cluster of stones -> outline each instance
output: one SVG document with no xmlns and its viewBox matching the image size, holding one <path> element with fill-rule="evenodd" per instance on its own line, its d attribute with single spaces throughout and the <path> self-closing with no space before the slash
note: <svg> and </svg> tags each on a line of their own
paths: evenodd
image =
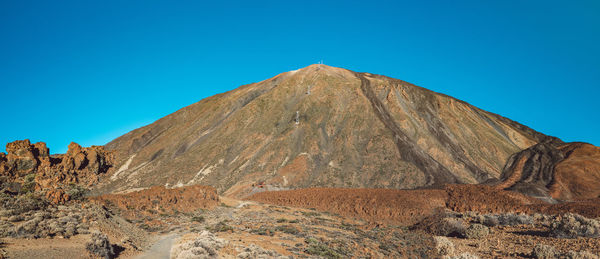
<svg viewBox="0 0 600 259">
<path fill-rule="evenodd" d="M 44 191 L 47 199 L 53 203 L 62 203 L 70 199 L 69 193 L 67 195 L 66 188 L 73 183 L 83 187 L 89 187 L 97 183 L 102 175 L 111 167 L 112 155 L 101 146 L 95 146 L 84 148 L 74 142 L 69 145 L 67 153 L 58 155 L 51 155 L 45 143 L 41 142 L 31 144 L 28 139 L 11 142 L 7 144 L 6 149 L 7 153 L 0 153 L 0 177 L 3 177 L 5 182 L 15 182 L 7 191 L 16 193 L 28 179 L 33 179 L 35 191 Z"/>
</svg>

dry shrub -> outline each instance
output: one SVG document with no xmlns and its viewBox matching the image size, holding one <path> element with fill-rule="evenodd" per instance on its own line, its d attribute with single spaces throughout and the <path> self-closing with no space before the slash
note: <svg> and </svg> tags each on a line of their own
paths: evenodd
<svg viewBox="0 0 600 259">
<path fill-rule="evenodd" d="M 589 252 L 585 251 L 575 252 L 577 251 L 570 251 L 564 255 L 564 258 L 567 259 L 599 259 L 600 257 Z"/>
<path fill-rule="evenodd" d="M 590 237 L 595 238 L 600 236 L 600 223 L 598 220 L 590 219 L 584 217 L 580 215 L 571 213 L 567 213 L 557 217 L 551 226 L 551 232 L 553 236 L 560 238 L 569 238 L 586 237 Z"/>
<path fill-rule="evenodd" d="M 274 251 L 270 250 L 266 250 L 254 244 L 250 244 L 248 247 L 244 248 L 242 252 L 237 255 L 237 258 L 242 259 L 266 258 L 285 259 L 289 257 L 285 256 L 282 256 L 278 253 Z"/>
<path fill-rule="evenodd" d="M 434 237 L 435 245 L 435 249 L 437 253 L 441 256 L 445 256 L 453 254 L 455 249 L 454 245 L 448 238 L 441 236 L 436 236 Z"/>
<path fill-rule="evenodd" d="M 479 224 L 471 224 L 470 226 L 466 228 L 463 235 L 465 238 L 472 239 L 478 239 L 483 238 L 489 234 L 490 233 L 489 228 L 483 225 Z"/>
<path fill-rule="evenodd" d="M 534 247 L 532 252 L 531 255 L 533 258 L 540 259 L 553 259 L 557 257 L 557 253 L 555 248 L 552 246 L 545 245 L 541 244 L 539 244 Z"/>
<path fill-rule="evenodd" d="M 435 236 L 439 236 L 462 237 L 466 230 L 466 226 L 464 220 L 455 217 L 444 212 L 439 212 L 423 219 L 423 220 L 412 227 L 414 229 L 422 230 L 426 232 Z"/>
<path fill-rule="evenodd" d="M 570 251 L 564 254 L 559 253 L 553 246 L 539 244 L 534 247 L 530 257 L 537 259 L 553 259 L 557 258 L 566 259 L 599 259 L 598 256 L 586 251 Z"/>
<path fill-rule="evenodd" d="M 113 258 L 115 254 L 112 246 L 109 241 L 107 236 L 105 234 L 98 232 L 93 232 L 90 240 L 86 245 L 86 249 L 91 253 L 104 258 L 108 259 Z"/>
<path fill-rule="evenodd" d="M 521 214 L 506 213 L 502 214 L 488 214 L 483 216 L 483 224 L 490 227 L 499 226 L 497 225 L 505 226 L 526 225 L 530 225 L 534 223 L 534 218 L 526 214 Z"/>
<path fill-rule="evenodd" d="M 178 259 L 206 258 L 218 258 L 218 250 L 225 246 L 226 241 L 220 238 L 218 238 L 213 234 L 207 231 L 204 231 L 197 237 L 193 240 L 178 244 L 173 246 L 171 250 L 171 258 Z"/>
<path fill-rule="evenodd" d="M 449 259 L 479 259 L 479 257 L 475 255 L 473 255 L 469 253 L 462 253 L 464 254 L 459 254 L 461 255 L 446 257 Z"/>
</svg>

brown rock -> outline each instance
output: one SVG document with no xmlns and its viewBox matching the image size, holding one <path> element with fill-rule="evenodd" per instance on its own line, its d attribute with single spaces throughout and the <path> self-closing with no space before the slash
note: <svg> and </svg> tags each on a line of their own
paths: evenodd
<svg viewBox="0 0 600 259">
<path fill-rule="evenodd" d="M 69 199 L 60 188 L 72 184 L 78 184 L 86 187 L 90 187 L 98 183 L 101 175 L 105 174 L 111 166 L 112 160 L 112 154 L 105 151 L 103 147 L 96 146 L 84 148 L 75 143 L 71 143 L 66 154 L 50 156 L 49 150 L 44 142 L 39 142 L 32 145 L 29 140 L 11 142 L 7 144 L 7 154 L 0 153 L 0 176 L 5 176 L 8 181 L 19 182 L 23 182 L 23 177 L 30 174 L 35 174 L 35 190 L 48 191 L 47 197 L 54 202 L 63 202 Z"/>
<path fill-rule="evenodd" d="M 26 140 L 18 140 L 13 142 L 7 143 L 6 148 L 7 154 L 19 157 L 33 156 L 32 153 L 33 148 L 31 144 L 29 139 L 24 139 Z"/>
<path fill-rule="evenodd" d="M 2 175 L 15 176 L 24 176 L 33 173 L 36 169 L 39 163 L 36 154 L 39 153 L 31 143 L 28 139 L 11 142 L 7 144 L 6 147 L 7 154 L 6 157 L 6 164 L 7 170 Z"/>
<path fill-rule="evenodd" d="M 211 209 L 215 207 L 219 204 L 219 197 L 215 188 L 208 186 L 193 185 L 172 189 L 161 186 L 155 186 L 147 189 L 121 194 L 108 194 L 91 198 L 91 199 L 107 204 L 114 204 L 122 210 L 124 215 L 131 218 L 135 218 L 141 216 L 153 216 L 157 210 L 171 213 L 178 212 L 193 212 L 199 209 Z"/>
<path fill-rule="evenodd" d="M 54 204 L 61 204 L 66 202 L 70 200 L 70 197 L 64 190 L 60 189 L 55 189 L 47 191 L 45 196 L 48 201 Z"/>
<path fill-rule="evenodd" d="M 87 164 L 87 159 L 85 154 L 83 153 L 77 153 L 73 158 L 74 165 L 74 169 L 79 170 L 83 169 Z"/>
<path fill-rule="evenodd" d="M 82 147 L 78 144 L 74 142 L 72 142 L 68 145 L 68 149 L 67 154 L 69 156 L 73 156 L 77 154 L 82 152 Z"/>
<path fill-rule="evenodd" d="M 49 157 L 49 148 L 47 148 L 46 143 L 42 142 L 38 142 L 33 145 L 35 154 L 38 158 L 42 158 Z"/>
</svg>

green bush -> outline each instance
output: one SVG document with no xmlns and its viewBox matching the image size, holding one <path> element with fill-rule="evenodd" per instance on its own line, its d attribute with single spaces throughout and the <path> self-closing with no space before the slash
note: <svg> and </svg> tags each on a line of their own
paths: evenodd
<svg viewBox="0 0 600 259">
<path fill-rule="evenodd" d="M 313 217 L 316 216 L 320 216 L 321 214 L 317 212 L 302 212 L 304 211 L 300 212 L 305 216 L 309 216 Z"/>
<path fill-rule="evenodd" d="M 208 230 L 212 232 L 222 232 L 233 231 L 233 227 L 229 226 L 225 221 L 222 221 L 210 227 L 207 227 Z"/>
<path fill-rule="evenodd" d="M 262 226 L 257 229 L 253 229 L 249 232 L 251 233 L 261 235 L 265 235 L 272 236 L 274 235 L 274 231 L 268 227 Z"/>
<path fill-rule="evenodd" d="M 308 254 L 317 256 L 321 256 L 327 258 L 343 258 L 343 256 L 323 243 L 318 242 L 316 243 L 311 243 L 307 249 L 304 251 Z"/>
<path fill-rule="evenodd" d="M 66 192 L 70 197 L 73 200 L 84 200 L 89 190 L 79 185 L 75 184 L 70 184 L 68 189 Z"/>
<path fill-rule="evenodd" d="M 31 193 L 35 191 L 35 185 L 36 187 L 35 178 L 35 174 L 28 174 L 22 179 L 24 180 L 22 185 L 21 188 L 20 193 L 23 194 Z"/>
<path fill-rule="evenodd" d="M 195 216 L 191 218 L 191 221 L 201 223 L 205 221 L 205 218 L 202 216 Z"/>
<path fill-rule="evenodd" d="M 278 231 L 283 232 L 287 234 L 295 235 L 299 233 L 299 230 L 296 228 L 292 226 L 288 225 L 283 225 L 285 226 L 277 226 L 275 229 L 275 231 Z"/>
</svg>

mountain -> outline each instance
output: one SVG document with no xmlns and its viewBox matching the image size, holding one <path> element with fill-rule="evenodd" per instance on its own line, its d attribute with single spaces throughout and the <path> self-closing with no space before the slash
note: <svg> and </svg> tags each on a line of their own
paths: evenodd
<svg viewBox="0 0 600 259">
<path fill-rule="evenodd" d="M 360 73 L 324 65 L 312 65 L 305 68 L 280 74 L 267 80 L 242 86 L 234 90 L 207 98 L 177 111 L 149 125 L 132 131 L 108 143 L 105 148 L 115 153 L 116 164 L 110 177 L 99 189 L 103 192 L 116 191 L 156 185 L 179 186 L 198 184 L 214 186 L 222 194 L 234 197 L 243 197 L 258 191 L 320 186 L 339 187 L 413 188 L 435 186 L 447 183 L 479 183 L 499 180 L 508 157 L 537 144 L 562 141 L 545 135 L 501 116 L 485 111 L 452 97 L 431 91 L 397 79 L 368 73 Z"/>
</svg>

